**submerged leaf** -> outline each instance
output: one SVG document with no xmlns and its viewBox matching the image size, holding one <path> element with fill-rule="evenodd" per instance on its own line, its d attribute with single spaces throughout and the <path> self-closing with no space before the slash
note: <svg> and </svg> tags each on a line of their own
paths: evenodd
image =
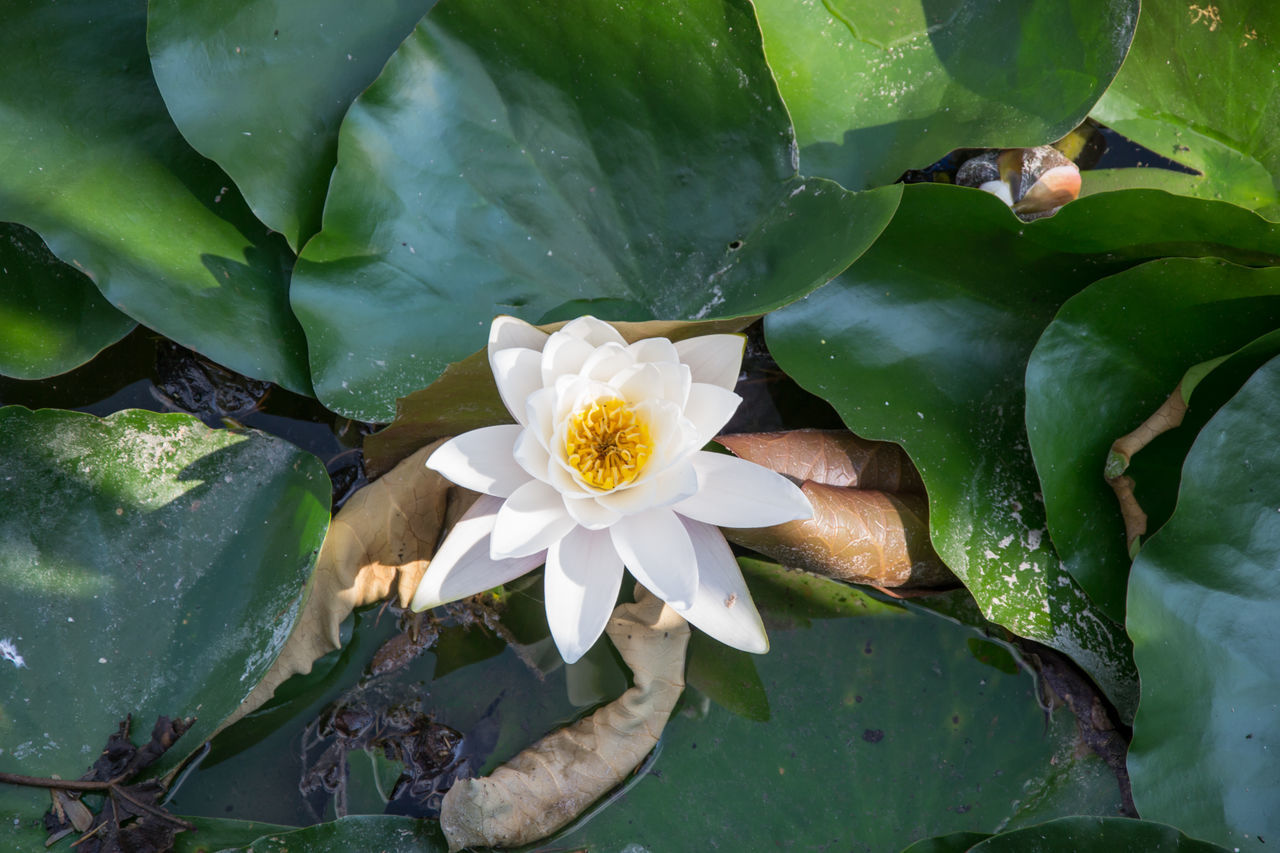
<svg viewBox="0 0 1280 853">
<path fill-rule="evenodd" d="M 605 630 L 634 674 L 634 686 L 608 706 L 573 725 L 553 733 L 520 754 L 485 778 L 460 782 L 445 795 L 440 823 L 453 852 L 468 846 L 515 846 L 543 838 L 566 824 L 631 772 L 655 745 L 684 686 L 685 653 L 689 637 L 688 624 L 660 600 L 637 585 L 637 603 L 617 606 Z"/>
</svg>

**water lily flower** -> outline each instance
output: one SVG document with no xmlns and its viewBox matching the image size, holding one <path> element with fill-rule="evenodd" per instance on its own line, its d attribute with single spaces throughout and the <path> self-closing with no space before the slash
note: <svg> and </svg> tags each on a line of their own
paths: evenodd
<svg viewBox="0 0 1280 853">
<path fill-rule="evenodd" d="M 742 400 L 734 391 L 745 345 L 741 335 L 709 335 L 676 342 L 657 337 L 628 344 L 615 328 L 593 317 L 581 317 L 550 335 L 514 317 L 500 316 L 492 324 L 487 351 L 497 387 L 516 424 L 485 427 L 454 437 L 435 451 L 426 464 L 455 483 L 483 494 L 441 543 L 413 598 L 412 609 L 422 610 L 506 583 L 545 562 L 544 595 L 551 634 L 566 662 L 577 661 L 601 635 L 617 599 L 625 567 L 642 584 L 697 627 L 730 646 L 760 654 L 769 648 L 765 630 L 729 547 L 717 526 L 760 527 L 811 517 L 812 508 L 800 490 L 783 476 L 747 461 L 702 449 L 725 425 Z"/>
</svg>

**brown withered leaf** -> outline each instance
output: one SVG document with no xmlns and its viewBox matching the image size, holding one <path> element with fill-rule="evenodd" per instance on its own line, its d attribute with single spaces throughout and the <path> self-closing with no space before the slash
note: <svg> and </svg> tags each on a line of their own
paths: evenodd
<svg viewBox="0 0 1280 853">
<path fill-rule="evenodd" d="M 853 489 L 806 481 L 801 488 L 815 509 L 813 518 L 765 528 L 724 529 L 725 536 L 732 542 L 763 553 L 789 567 L 800 568 L 844 581 L 890 588 L 933 588 L 954 586 L 957 581 L 935 553 L 929 541 L 926 499 L 918 495 L 895 495 L 882 491 Z"/>
<path fill-rule="evenodd" d="M 438 544 L 446 517 L 456 517 L 474 498 L 474 494 L 457 488 L 425 465 L 425 460 L 441 442 L 437 441 L 415 452 L 382 477 L 355 493 L 334 517 L 321 549 L 299 618 L 272 668 L 221 728 L 225 728 L 262 705 L 290 675 L 310 672 L 315 659 L 340 647 L 339 627 L 355 608 L 383 600 L 393 593 L 406 608 Z"/>
<path fill-rule="evenodd" d="M 485 426 L 513 422 L 500 398 L 490 369 L 486 350 L 482 349 L 461 361 L 451 364 L 432 385 L 397 400 L 397 415 L 389 426 L 364 440 L 364 457 L 368 476 L 376 477 L 428 442 Z M 758 317 L 750 316 L 732 319 L 708 321 L 656 321 L 612 323 L 628 342 L 655 337 L 665 337 L 674 341 L 702 335 L 741 332 Z M 543 331 L 553 332 L 564 326 L 565 321 L 537 326 Z"/>
<path fill-rule="evenodd" d="M 924 494 L 923 482 L 905 452 L 896 444 L 863 439 L 847 431 L 802 429 L 792 431 L 718 436 L 716 440 L 739 457 L 771 469 L 802 482 L 808 480 L 828 485 L 912 494 Z"/>
<path fill-rule="evenodd" d="M 469 846 L 512 847 L 532 842 L 560 829 L 632 772 L 654 747 L 684 686 L 684 670 L 689 628 L 682 618 L 653 595 L 637 586 L 637 603 L 617 606 L 605 630 L 634 674 L 634 686 L 592 716 L 552 733 L 486 777 L 457 782 L 444 797 L 440 819 L 451 853 Z"/>
</svg>

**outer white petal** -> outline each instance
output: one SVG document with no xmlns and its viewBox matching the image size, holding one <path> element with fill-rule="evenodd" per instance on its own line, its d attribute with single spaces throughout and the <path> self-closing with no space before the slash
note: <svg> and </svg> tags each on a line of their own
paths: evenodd
<svg viewBox="0 0 1280 853">
<path fill-rule="evenodd" d="M 487 350 L 491 361 L 495 352 L 514 347 L 527 348 L 540 352 L 548 338 L 549 334 L 516 317 L 504 315 L 495 318 L 491 325 Z"/>
<path fill-rule="evenodd" d="M 411 609 L 419 611 L 481 592 L 519 577 L 542 563 L 545 555 L 539 553 L 520 558 L 495 561 L 491 559 L 489 537 L 503 501 L 496 497 L 482 495 L 454 526 L 432 559 L 413 597 Z"/>
<path fill-rule="evenodd" d="M 611 342 L 625 345 L 626 341 L 622 336 L 613 326 L 590 315 L 586 315 L 571 321 L 561 328 L 560 333 L 565 333 L 584 340 L 594 346 L 598 346 Z"/>
<path fill-rule="evenodd" d="M 690 367 L 694 381 L 717 385 L 728 390 L 733 390 L 741 372 L 741 364 L 745 348 L 746 336 L 733 334 L 722 334 L 695 337 L 680 341 L 674 345 L 682 361 Z"/>
<path fill-rule="evenodd" d="M 649 338 L 632 343 L 628 348 L 634 355 L 636 361 L 647 363 L 672 362 L 680 362 L 679 352 L 669 339 L 663 338 Z"/>
<path fill-rule="evenodd" d="M 693 423 L 697 437 L 697 447 L 702 447 L 719 433 L 733 415 L 741 401 L 740 396 L 719 386 L 705 383 L 695 382 L 691 387 L 688 401 L 684 410 L 685 417 Z"/>
<path fill-rule="evenodd" d="M 676 609 L 687 608 L 692 605 L 698 584 L 698 569 L 694 549 L 685 526 L 670 509 L 660 508 L 624 517 L 609 529 L 614 546 L 629 570 L 645 587 Z"/>
<path fill-rule="evenodd" d="M 606 625 L 616 602 L 623 574 L 623 561 L 616 551 L 607 531 L 591 531 L 577 528 L 550 547 L 547 554 L 544 590 L 547 617 L 552 636 L 566 663 L 574 663 L 596 642 Z"/>
<path fill-rule="evenodd" d="M 722 454 L 700 451 L 693 456 L 692 465 L 697 473 L 698 487 L 696 493 L 674 505 L 673 509 L 680 514 L 695 520 L 721 526 L 745 528 L 769 526 L 812 517 L 812 507 L 800 489 L 785 477 L 773 471 L 742 459 Z"/>
<path fill-rule="evenodd" d="M 569 496 L 565 501 L 565 508 L 577 524 L 588 530 L 601 530 L 614 524 L 622 517 L 621 513 L 602 504 L 593 497 L 575 497 Z"/>
<path fill-rule="evenodd" d="M 675 608 L 685 619 L 719 641 L 735 648 L 752 653 L 765 653 L 769 646 L 762 620 L 753 602 L 738 565 L 724 537 L 716 527 L 684 518 L 684 524 L 689 533 L 697 558 L 699 577 L 699 585 L 692 605 L 686 609 Z"/>
<path fill-rule="evenodd" d="M 553 487 L 539 480 L 531 480 L 516 490 L 504 503 L 498 513 L 490 540 L 490 557 L 495 560 L 526 556 L 546 549 L 576 526 L 565 509 L 562 496 Z"/>
<path fill-rule="evenodd" d="M 426 462 L 427 467 L 438 472 L 451 481 L 466 488 L 503 498 L 510 496 L 519 487 L 531 479 L 530 474 L 517 463 L 513 455 L 513 448 L 524 428 L 518 425 L 499 425 L 472 430 L 447 441 L 434 451 Z"/>
<path fill-rule="evenodd" d="M 490 355 L 490 365 L 502 400 L 507 409 L 520 424 L 527 424 L 526 399 L 542 387 L 541 353 L 527 348 L 508 348 Z"/>
</svg>

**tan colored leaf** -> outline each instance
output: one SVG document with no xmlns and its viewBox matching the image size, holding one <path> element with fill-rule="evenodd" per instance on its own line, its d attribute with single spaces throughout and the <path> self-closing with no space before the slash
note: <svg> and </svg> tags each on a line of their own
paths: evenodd
<svg viewBox="0 0 1280 853">
<path fill-rule="evenodd" d="M 893 443 L 865 440 L 847 431 L 802 429 L 793 431 L 719 436 L 716 440 L 740 457 L 801 481 L 810 480 L 828 485 L 916 494 L 924 494 L 923 484 L 917 471 L 901 447 Z"/>
<path fill-rule="evenodd" d="M 367 438 L 364 443 L 365 464 L 370 476 L 377 476 L 423 445 L 440 438 L 459 434 L 484 426 L 513 422 L 500 398 L 490 370 L 486 351 L 482 350 L 458 362 L 451 364 L 433 384 L 397 400 L 397 416 L 387 428 Z M 674 341 L 701 335 L 732 333 L 742 331 L 758 317 L 750 316 L 734 319 L 707 321 L 656 321 L 612 323 L 628 342 L 655 337 L 665 337 Z M 539 326 L 543 331 L 554 332 L 566 324 L 559 322 Z"/>
<path fill-rule="evenodd" d="M 860 490 L 807 481 L 801 487 L 815 509 L 811 519 L 764 528 L 723 530 L 728 540 L 767 555 L 790 567 L 800 568 L 845 581 L 891 588 L 928 588 L 953 586 L 958 582 L 934 552 L 929 539 L 926 498 L 918 495 L 896 495 L 874 490 Z"/>
<path fill-rule="evenodd" d="M 443 798 L 440 821 L 451 853 L 469 846 L 511 847 L 533 842 L 561 828 L 633 771 L 655 745 L 684 686 L 684 670 L 689 628 L 682 618 L 653 595 L 637 585 L 637 603 L 617 606 L 605 630 L 634 674 L 634 686 L 609 705 L 573 725 L 552 733 L 486 777 L 457 782 Z"/>
<path fill-rule="evenodd" d="M 300 617 L 272 668 L 225 724 L 224 728 L 264 704 L 290 675 L 310 672 L 315 659 L 340 647 L 339 627 L 356 607 L 380 601 L 395 593 L 406 608 L 438 543 L 447 516 L 456 517 L 474 498 L 474 494 L 457 488 L 424 464 L 440 441 L 419 449 L 382 477 L 355 493 L 335 516 L 321 548 Z"/>
</svg>

